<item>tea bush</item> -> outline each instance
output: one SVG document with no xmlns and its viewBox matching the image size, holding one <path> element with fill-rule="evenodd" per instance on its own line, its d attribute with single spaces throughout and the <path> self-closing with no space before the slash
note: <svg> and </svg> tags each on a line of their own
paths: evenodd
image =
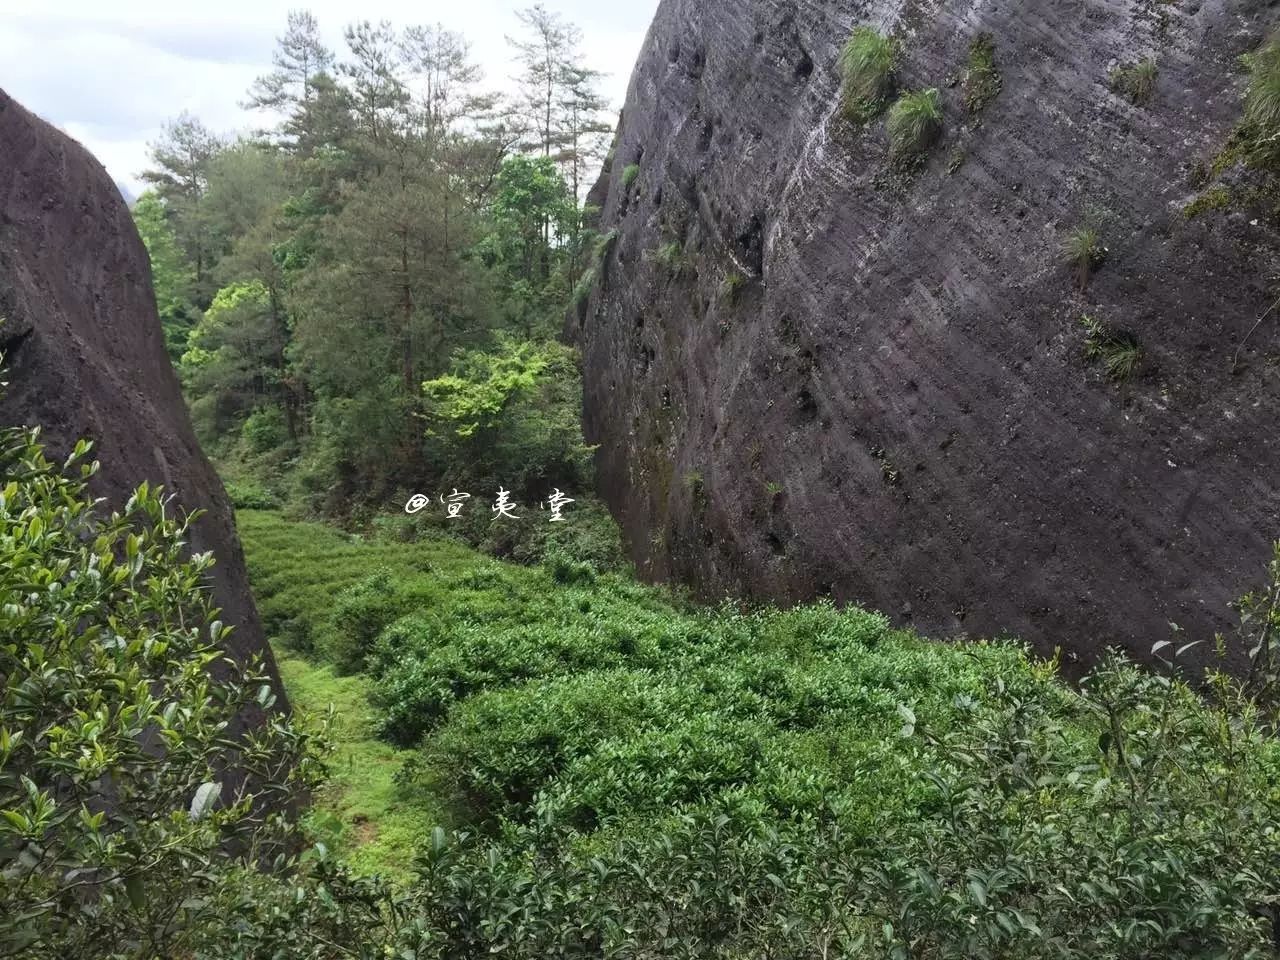
<svg viewBox="0 0 1280 960">
<path fill-rule="evenodd" d="M 1244 958 L 1271 955 L 1280 896 L 1280 755 L 1276 743 L 1280 610 L 1280 544 L 1263 587 L 1240 601 L 1241 635 L 1256 665 L 1246 682 L 1211 673 L 1202 687 L 1113 658 L 1072 689 L 1012 643 L 931 645 L 866 612 L 816 604 L 791 610 L 686 607 L 668 594 L 607 574 L 569 586 L 551 570 L 505 566 L 450 542 L 368 540 L 250 510 L 242 518 L 255 585 L 274 624 L 323 639 L 317 650 L 364 663 L 382 715 L 414 728 L 396 799 L 381 772 L 378 803 L 423 804 L 395 829 L 423 825 L 426 809 L 455 828 L 420 829 L 417 870 L 398 886 L 352 875 L 290 820 L 294 791 L 316 788 L 316 742 L 282 717 L 257 725 L 240 740 L 227 735 L 245 709 L 272 706 L 264 676 L 223 662 L 200 578 L 209 558 L 183 559 L 185 523 L 168 517 L 156 492 L 143 487 L 120 516 L 107 518 L 44 458 L 31 433 L 6 433 L 0 446 L 0 675 L 0 941 L 11 956 L 260 958 L 537 957 L 1053 958 Z M 227 755 L 249 774 L 250 793 L 221 790 Z M 346 752 L 344 782 L 371 768 Z"/>
<path fill-rule="evenodd" d="M 221 650 L 231 628 L 218 620 L 204 584 L 213 557 L 188 554 L 189 519 L 177 515 L 158 489 L 141 485 L 120 512 L 109 514 L 86 490 L 98 464 L 85 462 L 90 447 L 82 442 L 62 466 L 47 460 L 35 429 L 0 430 L 0 829 L 0 954 L 9 957 L 191 956 L 226 921 L 225 900 L 257 864 L 283 866 L 302 838 L 294 818 L 296 798 L 315 786 L 321 753 L 310 732 L 277 712 L 268 672 L 262 663 L 235 664 Z"/>
<path fill-rule="evenodd" d="M 430 537 L 411 544 L 353 540 L 257 513 L 244 518 L 251 559 L 270 538 L 292 558 L 312 552 L 331 581 L 376 563 L 418 607 L 382 630 L 367 661 L 383 735 L 416 748 L 399 776 L 404 802 L 424 802 L 450 822 L 421 842 L 420 881 L 394 893 L 378 935 L 421 956 L 699 957 L 758 956 L 1106 958 L 1264 956 L 1269 942 L 1280 774 L 1265 698 L 1221 677 L 1199 695 L 1182 681 L 1112 660 L 1074 690 L 1012 643 L 931 644 L 892 628 L 878 615 L 819 603 L 789 610 L 687 607 L 668 594 L 607 573 L 574 578 L 555 562 L 541 569 L 505 566 Z M 1242 610 L 1253 631 L 1280 626 L 1280 586 L 1250 595 Z M 307 616 L 305 584 L 275 580 L 269 602 L 290 619 Z"/>
</svg>

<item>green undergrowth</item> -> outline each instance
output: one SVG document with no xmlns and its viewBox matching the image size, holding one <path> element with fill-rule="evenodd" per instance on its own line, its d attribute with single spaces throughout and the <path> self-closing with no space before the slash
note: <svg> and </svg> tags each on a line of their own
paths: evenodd
<svg viewBox="0 0 1280 960">
<path fill-rule="evenodd" d="M 278 645 L 276 649 L 278 667 L 294 708 L 308 714 L 323 714 L 332 707 L 333 721 L 329 731 L 333 752 L 328 762 L 329 779 L 316 798 L 310 824 L 315 834 L 359 873 L 380 874 L 402 882 L 411 876 L 412 856 L 423 836 L 448 817 L 426 798 L 410 796 L 395 780 L 407 753 L 377 738 L 369 699 L 370 683 L 364 676 L 338 676 L 330 666 L 320 664 Z"/>
<path fill-rule="evenodd" d="M 383 533 L 366 539 L 263 511 L 242 511 L 240 523 L 256 594 L 283 661 L 286 684 L 298 703 L 316 709 L 331 700 L 340 719 L 333 785 L 318 795 L 316 830 L 356 872 L 408 880 L 378 914 L 382 940 L 399 956 L 668 957 L 1024 958 L 1030 960 L 1141 957 L 1259 956 L 1270 926 L 1260 908 L 1280 898 L 1273 880 L 1280 778 L 1270 698 L 1211 675 L 1208 702 L 1182 682 L 1109 658 L 1074 689 L 1015 643 L 930 643 L 866 611 L 818 603 L 792 608 L 692 607 L 667 592 L 559 555 L 540 566 L 515 566 L 430 535 L 405 543 Z M 1269 635 L 1280 626 L 1280 547 L 1265 592 L 1241 599 L 1242 624 L 1265 633 L 1261 676 L 1271 677 Z M 1196 644 L 1154 647 L 1175 660 Z"/>
<path fill-rule="evenodd" d="M 334 816 L 354 863 L 375 868 L 403 864 L 410 845 L 382 838 L 423 827 L 432 815 L 486 834 L 548 816 L 573 832 L 574 844 L 589 847 L 683 812 L 712 809 L 751 819 L 786 819 L 834 808 L 855 832 L 888 812 L 910 817 L 926 799 L 913 751 L 903 748 L 904 709 L 946 731 L 958 715 L 957 704 L 979 696 L 992 680 L 1054 697 L 1067 695 L 1014 644 L 937 645 L 892 628 L 881 615 L 820 604 L 787 610 L 690 609 L 665 591 L 563 560 L 534 568 L 505 564 L 446 540 L 405 543 L 353 537 L 323 525 L 290 521 L 274 513 L 248 510 L 238 515 L 253 584 L 267 629 L 284 655 L 286 682 L 299 704 L 317 709 L 330 698 L 347 719 L 339 734 L 338 785 L 321 805 Z"/>
</svg>

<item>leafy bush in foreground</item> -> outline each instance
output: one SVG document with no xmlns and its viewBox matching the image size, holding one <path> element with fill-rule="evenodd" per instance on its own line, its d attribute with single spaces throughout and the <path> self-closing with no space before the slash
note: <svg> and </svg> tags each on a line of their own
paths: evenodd
<svg viewBox="0 0 1280 960">
<path fill-rule="evenodd" d="M 46 461 L 35 430 L 0 431 L 0 756 L 0 954 L 16 957 L 185 956 L 226 919 L 221 899 L 238 886 L 241 868 L 287 855 L 298 841 L 289 813 L 297 797 L 316 782 L 317 755 L 310 736 L 276 714 L 270 681 L 260 664 L 236 666 L 219 649 L 229 629 L 217 621 L 202 582 L 213 560 L 208 554 L 184 558 L 189 521 L 171 516 L 159 491 L 142 485 L 119 514 L 106 516 L 85 490 L 97 464 L 83 464 L 89 445 L 81 443 L 63 467 Z"/>
</svg>

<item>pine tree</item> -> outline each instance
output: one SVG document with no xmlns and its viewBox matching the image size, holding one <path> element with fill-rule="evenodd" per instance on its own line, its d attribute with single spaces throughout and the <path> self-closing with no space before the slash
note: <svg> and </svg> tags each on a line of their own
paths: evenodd
<svg viewBox="0 0 1280 960">
<path fill-rule="evenodd" d="M 339 73 L 348 80 L 358 132 L 375 150 L 390 146 L 391 138 L 403 135 L 406 125 L 405 108 L 409 100 L 408 93 L 400 79 L 402 65 L 399 42 L 394 29 L 387 20 L 376 24 L 363 20 L 348 27 L 345 32 L 350 57 L 339 65 Z"/>
<path fill-rule="evenodd" d="M 144 172 L 142 178 L 153 185 L 163 201 L 176 235 L 195 271 L 194 293 L 199 304 L 207 304 L 214 290 L 210 272 L 212 259 L 203 203 L 207 189 L 210 167 L 214 158 L 224 147 L 222 141 L 189 113 L 185 113 L 165 127 L 162 138 L 150 146 L 153 168 Z"/>
<path fill-rule="evenodd" d="M 315 93 L 315 78 L 332 71 L 335 55 L 321 42 L 318 21 L 309 11 L 294 10 L 288 13 L 286 33 L 277 39 L 277 49 L 273 55 L 274 71 L 258 79 L 251 88 L 247 107 L 295 113 L 299 106 L 310 103 Z"/>
</svg>

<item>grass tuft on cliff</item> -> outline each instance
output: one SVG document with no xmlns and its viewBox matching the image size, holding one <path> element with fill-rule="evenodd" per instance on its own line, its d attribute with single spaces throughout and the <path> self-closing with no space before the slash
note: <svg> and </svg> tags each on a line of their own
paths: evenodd
<svg viewBox="0 0 1280 960">
<path fill-rule="evenodd" d="M 943 121 L 940 93 L 935 87 L 921 91 L 904 93 L 890 109 L 887 122 L 891 154 L 896 161 L 907 161 L 917 158 L 924 154 L 940 135 Z"/>
<path fill-rule="evenodd" d="M 991 34 L 983 33 L 974 39 L 970 47 L 964 86 L 965 105 L 970 114 L 978 114 L 998 95 L 1002 87 L 1002 79 L 995 61 L 995 43 Z"/>
<path fill-rule="evenodd" d="M 1280 156 L 1280 33 L 1273 33 L 1259 49 L 1241 59 L 1249 72 L 1249 82 L 1245 100 L 1243 132 L 1250 143 L 1252 158 L 1255 163 L 1272 165 Z"/>
<path fill-rule="evenodd" d="M 898 42 L 868 26 L 860 26 L 854 30 L 841 52 L 839 63 L 842 80 L 842 108 L 847 118 L 858 123 L 867 122 L 882 112 L 893 90 L 895 68 L 901 51 Z"/>
<path fill-rule="evenodd" d="M 1071 270 L 1079 286 L 1083 289 L 1087 285 L 1093 274 L 1105 260 L 1107 251 L 1096 228 L 1084 223 L 1070 231 L 1062 242 L 1062 257 Z"/>
<path fill-rule="evenodd" d="M 1149 58 L 1139 62 L 1118 67 L 1110 73 L 1110 85 L 1115 92 L 1124 96 L 1137 106 L 1148 103 L 1154 93 L 1159 70 L 1155 60 Z"/>
<path fill-rule="evenodd" d="M 1110 380 L 1120 383 L 1129 380 L 1135 373 L 1143 355 L 1140 343 L 1135 335 L 1127 331 L 1115 330 L 1093 317 L 1087 315 L 1081 319 L 1085 330 L 1085 355 L 1088 360 L 1101 361 Z"/>
</svg>

